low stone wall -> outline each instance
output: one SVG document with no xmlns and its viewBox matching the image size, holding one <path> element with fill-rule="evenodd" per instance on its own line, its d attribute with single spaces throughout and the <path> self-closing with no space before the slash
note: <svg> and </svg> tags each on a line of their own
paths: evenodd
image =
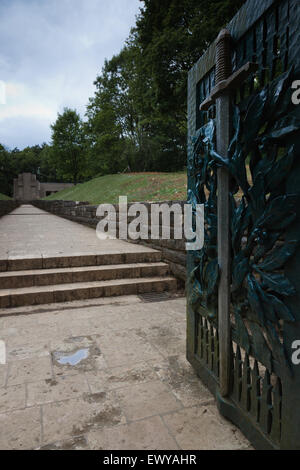
<svg viewBox="0 0 300 470">
<path fill-rule="evenodd" d="M 87 202 L 62 201 L 46 200 L 36 200 L 31 203 L 39 208 L 54 214 L 95 228 L 101 219 L 95 215 L 99 205 L 91 205 Z M 162 251 L 163 260 L 169 264 L 171 273 L 178 279 L 185 283 L 186 277 L 186 262 L 185 239 L 175 240 L 173 239 L 165 240 L 161 239 L 155 240 L 150 239 L 148 240 L 129 241 L 132 242 L 142 244 L 148 247 Z M 159 203 L 171 205 L 175 203 L 182 206 L 186 203 L 183 201 L 168 201 Z M 174 220 L 171 213 L 170 226 L 171 238 L 173 235 L 173 228 Z M 151 214 L 151 203 L 147 202 L 143 203 L 148 209 L 148 213 Z M 116 212 L 119 210 L 118 205 L 114 205 Z M 162 221 L 160 217 L 160 230 L 162 226 Z M 150 230 L 150 219 L 149 221 L 149 232 Z M 130 222 L 130 216 L 127 221 Z M 131 205 L 129 202 L 128 209 Z"/>
<path fill-rule="evenodd" d="M 9 213 L 19 206 L 19 204 L 17 201 L 11 200 L 1 200 L 0 203 L 0 217 L 1 217 Z"/>
</svg>

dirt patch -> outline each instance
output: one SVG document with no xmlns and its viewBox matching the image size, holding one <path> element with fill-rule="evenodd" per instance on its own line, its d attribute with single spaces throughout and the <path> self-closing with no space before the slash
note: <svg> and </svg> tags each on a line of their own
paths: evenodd
<svg viewBox="0 0 300 470">
<path fill-rule="evenodd" d="M 110 426 L 115 425 L 121 423 L 122 417 L 122 412 L 119 407 L 107 404 L 104 403 L 103 409 L 97 413 L 90 417 L 89 421 L 83 423 L 79 426 L 73 426 L 72 433 L 75 436 L 86 433 L 94 428 L 101 427 L 109 425 Z M 100 394 L 86 395 L 85 400 L 91 403 L 99 403 L 99 405 L 105 401 L 106 397 L 105 392 Z"/>
<path fill-rule="evenodd" d="M 77 436 L 72 439 L 63 441 L 57 443 L 49 444 L 40 448 L 40 450 L 83 450 L 88 449 L 88 445 L 84 436 Z"/>
</svg>

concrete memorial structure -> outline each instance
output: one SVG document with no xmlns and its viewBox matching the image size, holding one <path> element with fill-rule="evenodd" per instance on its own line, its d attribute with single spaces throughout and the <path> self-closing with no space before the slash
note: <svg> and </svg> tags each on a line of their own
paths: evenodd
<svg viewBox="0 0 300 470">
<path fill-rule="evenodd" d="M 74 185 L 71 183 L 42 183 L 38 181 L 35 174 L 29 173 L 23 173 L 18 175 L 18 178 L 14 178 L 14 196 L 13 196 L 15 200 L 30 201 L 42 198 L 49 195 L 57 192 Z"/>
</svg>

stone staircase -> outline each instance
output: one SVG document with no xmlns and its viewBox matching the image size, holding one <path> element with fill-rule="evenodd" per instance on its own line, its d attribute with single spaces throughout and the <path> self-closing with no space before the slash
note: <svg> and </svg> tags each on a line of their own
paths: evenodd
<svg viewBox="0 0 300 470">
<path fill-rule="evenodd" d="M 161 253 L 154 251 L 141 252 L 93 254 L 82 254 L 67 256 L 45 256 L 37 258 L 16 257 L 5 260 L 0 260 L 0 308 L 5 308 L 35 305 L 112 296 L 140 294 L 152 292 L 177 291 L 177 282 L 175 278 L 168 275 L 169 269 L 166 263 L 161 262 Z"/>
</svg>

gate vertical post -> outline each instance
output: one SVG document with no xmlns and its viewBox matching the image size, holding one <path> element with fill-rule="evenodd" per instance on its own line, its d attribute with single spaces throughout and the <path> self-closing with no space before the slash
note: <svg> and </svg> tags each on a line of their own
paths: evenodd
<svg viewBox="0 0 300 470">
<path fill-rule="evenodd" d="M 229 175 L 227 169 L 221 168 L 218 171 L 218 260 L 220 271 L 220 279 L 218 293 L 218 319 L 220 354 L 220 392 L 223 398 L 229 394 L 230 378 L 231 352 L 230 343 L 231 338 L 230 325 L 230 258 L 231 254 L 230 243 L 230 213 L 229 190 Z M 217 152 L 225 159 L 228 155 L 228 149 L 230 141 L 231 114 L 230 109 L 230 93 L 228 89 L 216 101 L 216 107 L 217 117 L 216 124 Z M 231 75 L 231 56 L 230 52 L 231 36 L 228 30 L 224 29 L 220 33 L 217 39 L 216 48 L 216 85 L 225 80 Z"/>
</svg>

